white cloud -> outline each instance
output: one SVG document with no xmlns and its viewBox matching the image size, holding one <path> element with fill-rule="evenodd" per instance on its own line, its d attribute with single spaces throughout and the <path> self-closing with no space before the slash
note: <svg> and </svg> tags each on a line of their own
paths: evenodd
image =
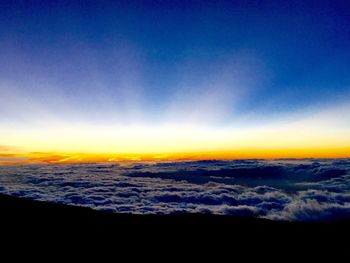
<svg viewBox="0 0 350 263">
<path fill-rule="evenodd" d="M 89 207 L 100 210 L 105 210 L 117 212 L 146 213 L 205 213 L 239 215 L 268 218 L 276 220 L 298 220 L 302 221 L 319 220 L 332 220 L 350 218 L 350 175 L 349 160 L 338 161 L 326 160 L 304 160 L 291 162 L 280 160 L 274 161 L 230 161 L 155 163 L 136 163 L 122 166 L 107 164 L 81 164 L 0 166 L 0 192 L 23 197 Z M 344 170 L 344 173 L 334 173 L 330 178 L 322 175 L 335 169 Z M 269 176 L 272 171 L 277 174 Z"/>
</svg>

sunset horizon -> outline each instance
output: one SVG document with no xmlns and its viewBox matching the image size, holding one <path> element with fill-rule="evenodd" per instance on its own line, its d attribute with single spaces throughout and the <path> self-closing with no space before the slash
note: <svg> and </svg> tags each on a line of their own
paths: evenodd
<svg viewBox="0 0 350 263">
<path fill-rule="evenodd" d="M 263 149 L 252 151 L 248 150 L 226 151 L 221 151 L 217 152 L 213 151 L 201 152 L 183 152 L 171 153 L 167 152 L 149 153 L 83 153 L 75 152 L 71 153 L 53 152 L 8 153 L 2 153 L 0 160 L 0 164 L 15 164 L 56 163 L 101 163 L 107 162 L 111 163 L 124 162 L 165 162 L 188 161 L 232 160 L 257 159 L 264 159 L 268 160 L 273 159 L 343 159 L 350 158 L 348 148 L 341 148 L 337 149 L 322 149 L 318 150 L 312 149 L 301 149 L 286 150 L 282 149 L 277 150 Z"/>
<path fill-rule="evenodd" d="M 203 158 L 267 158 L 350 157 L 350 78 L 347 72 L 350 54 L 347 44 L 347 28 L 349 24 L 341 4 L 324 3 L 319 5 L 270 3 L 209 2 L 202 5 L 192 1 L 184 3 L 125 3 L 120 2 L 72 3 L 22 3 L 3 4 L 0 40 L 0 93 L 0 163 L 11 162 L 11 156 L 31 159 L 32 152 L 47 153 L 55 152 L 64 155 L 79 154 L 98 161 L 104 155 L 118 155 L 120 160 L 125 159 L 121 155 L 145 156 L 167 154 L 172 156 L 205 154 Z M 292 27 L 290 34 L 285 33 Z"/>
</svg>

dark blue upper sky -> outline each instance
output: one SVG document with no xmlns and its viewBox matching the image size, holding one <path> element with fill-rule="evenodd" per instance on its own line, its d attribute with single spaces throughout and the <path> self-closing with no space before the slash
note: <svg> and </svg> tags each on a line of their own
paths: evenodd
<svg viewBox="0 0 350 263">
<path fill-rule="evenodd" d="M 206 118 L 197 113 L 205 111 L 209 120 L 229 121 L 237 115 L 252 114 L 273 114 L 281 112 L 291 112 L 338 102 L 348 98 L 350 87 L 350 1 L 8 1 L 0 2 L 0 89 L 7 101 L 16 96 L 25 105 L 38 105 L 50 111 L 78 117 L 87 114 L 90 118 L 109 119 L 116 113 L 131 119 L 158 120 L 165 118 L 186 118 L 189 112 L 193 113 L 193 118 Z M 17 113 L 4 104 L 0 109 L 5 115 Z"/>
</svg>

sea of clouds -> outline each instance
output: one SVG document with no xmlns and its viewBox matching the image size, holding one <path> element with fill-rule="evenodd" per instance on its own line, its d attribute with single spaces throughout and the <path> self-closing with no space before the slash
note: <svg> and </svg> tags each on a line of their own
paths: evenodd
<svg viewBox="0 0 350 263">
<path fill-rule="evenodd" d="M 90 207 L 94 209 L 114 212 L 146 214 L 193 213 L 204 213 L 249 216 L 279 220 L 304 221 L 338 220 L 350 218 L 350 159 L 301 159 L 299 160 L 252 160 L 143 163 L 100 163 L 66 164 L 4 165 L 0 166 L 0 193 L 40 200 Z"/>
</svg>

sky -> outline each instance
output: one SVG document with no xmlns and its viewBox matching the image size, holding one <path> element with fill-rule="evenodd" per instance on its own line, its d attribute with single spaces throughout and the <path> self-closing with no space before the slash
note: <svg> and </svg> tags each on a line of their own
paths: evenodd
<svg viewBox="0 0 350 263">
<path fill-rule="evenodd" d="M 350 4 L 345 1 L 10 1 L 0 2 L 0 163 L 31 161 L 63 162 L 68 161 L 148 160 L 312 157 L 350 157 L 350 48 Z"/>
</svg>

